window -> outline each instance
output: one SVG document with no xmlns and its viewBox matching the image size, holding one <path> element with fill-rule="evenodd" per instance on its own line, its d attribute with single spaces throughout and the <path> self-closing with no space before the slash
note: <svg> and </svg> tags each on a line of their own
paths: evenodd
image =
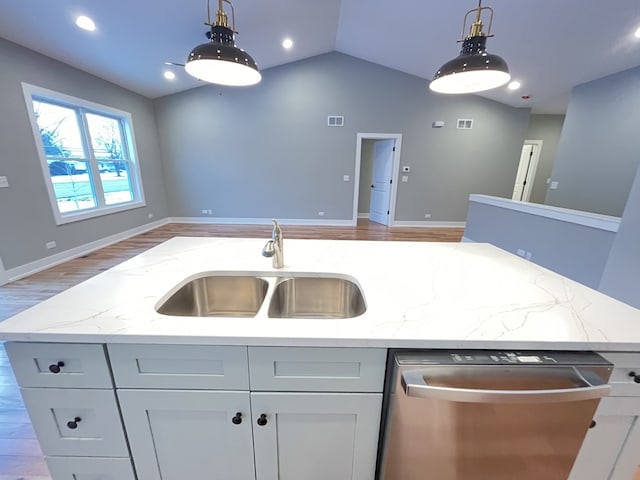
<svg viewBox="0 0 640 480">
<path fill-rule="evenodd" d="M 141 184 L 130 114 L 86 101 L 29 85 L 23 83 L 23 89 L 56 222 L 61 224 L 133 208 L 144 206 L 144 199 Z"/>
</svg>

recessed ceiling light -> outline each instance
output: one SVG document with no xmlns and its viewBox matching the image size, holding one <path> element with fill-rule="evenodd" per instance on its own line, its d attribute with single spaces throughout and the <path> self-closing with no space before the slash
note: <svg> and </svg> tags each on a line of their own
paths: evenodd
<svg viewBox="0 0 640 480">
<path fill-rule="evenodd" d="M 287 49 L 291 49 L 293 45 L 293 40 L 289 38 L 287 38 L 283 40 L 282 44 L 283 48 Z"/>
<path fill-rule="evenodd" d="M 635 32 L 634 34 L 636 38 L 640 38 L 640 26 Z"/>
<path fill-rule="evenodd" d="M 168 80 L 174 80 L 175 78 L 175 73 L 171 71 L 168 70 L 164 72 L 164 78 Z"/>
<path fill-rule="evenodd" d="M 521 87 L 521 83 L 518 81 L 513 81 L 508 84 L 508 88 L 511 90 L 516 90 L 520 88 Z"/>
<path fill-rule="evenodd" d="M 76 25 L 80 28 L 89 31 L 94 31 L 96 30 L 96 26 L 93 20 L 87 16 L 81 15 L 76 18 Z"/>
</svg>

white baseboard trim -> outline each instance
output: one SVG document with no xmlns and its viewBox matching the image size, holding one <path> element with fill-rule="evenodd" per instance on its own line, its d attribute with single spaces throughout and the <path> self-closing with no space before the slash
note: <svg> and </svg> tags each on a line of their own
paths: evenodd
<svg viewBox="0 0 640 480">
<path fill-rule="evenodd" d="M 368 213 L 358 213 L 357 218 L 369 218 L 370 214 Z"/>
<path fill-rule="evenodd" d="M 466 226 L 466 222 L 449 222 L 427 221 L 397 221 L 393 223 L 392 227 L 413 227 L 436 228 L 463 228 Z"/>
<path fill-rule="evenodd" d="M 41 259 L 24 265 L 7 270 L 4 279 L 0 276 L 0 285 L 12 282 L 57 265 L 92 252 L 99 249 L 170 223 L 168 218 L 153 222 L 82 245 Z"/>
<path fill-rule="evenodd" d="M 182 223 L 205 224 L 236 225 L 271 225 L 273 219 L 269 218 L 238 218 L 216 217 L 169 217 L 167 223 Z M 342 220 L 328 219 L 324 220 L 308 219 L 278 219 L 279 224 L 284 225 L 317 226 L 354 226 L 353 220 Z"/>
<path fill-rule="evenodd" d="M 476 243 L 475 241 L 467 237 L 463 236 L 461 240 L 461 243 Z"/>
</svg>

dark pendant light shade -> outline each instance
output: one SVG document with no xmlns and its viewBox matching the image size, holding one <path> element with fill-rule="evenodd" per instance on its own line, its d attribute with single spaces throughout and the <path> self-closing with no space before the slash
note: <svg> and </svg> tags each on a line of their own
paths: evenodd
<svg viewBox="0 0 640 480">
<path fill-rule="evenodd" d="M 212 29 L 206 34 L 210 41 L 197 46 L 190 52 L 185 65 L 185 70 L 191 75 L 201 80 L 217 84 L 231 86 L 247 86 L 257 84 L 261 79 L 261 75 L 255 62 L 249 54 L 236 46 L 234 39 L 234 30 L 228 27 L 226 15 L 222 9 L 222 0 L 220 0 L 215 24 L 207 23 Z M 230 4 L 227 0 L 223 1 Z"/>
<path fill-rule="evenodd" d="M 492 7 L 483 7 L 479 4 L 478 8 L 467 12 L 463 27 L 464 31 L 468 14 L 473 12 L 477 13 L 476 21 L 471 25 L 471 34 L 462 40 L 463 45 L 459 56 L 444 64 L 436 73 L 429 87 L 434 92 L 449 94 L 459 94 L 479 92 L 499 87 L 507 83 L 510 79 L 509 69 L 504 59 L 498 55 L 490 54 L 486 51 L 486 41 L 490 34 L 493 12 Z M 489 34 L 485 35 L 482 31 L 482 22 L 480 17 L 482 10 L 491 10 L 491 21 L 489 25 Z"/>
</svg>

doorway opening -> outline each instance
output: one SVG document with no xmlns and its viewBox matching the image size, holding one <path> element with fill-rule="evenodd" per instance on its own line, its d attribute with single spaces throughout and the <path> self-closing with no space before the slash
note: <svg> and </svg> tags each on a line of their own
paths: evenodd
<svg viewBox="0 0 640 480">
<path fill-rule="evenodd" d="M 368 218 L 372 221 L 387 226 L 393 225 L 395 218 L 398 174 L 400 162 L 402 134 L 368 133 L 357 133 L 355 176 L 354 180 L 353 225 L 356 225 L 359 216 Z"/>
<path fill-rule="evenodd" d="M 522 149 L 514 186 L 512 197 L 513 200 L 529 202 L 533 188 L 535 176 L 539 161 L 543 140 L 525 140 Z"/>
</svg>

